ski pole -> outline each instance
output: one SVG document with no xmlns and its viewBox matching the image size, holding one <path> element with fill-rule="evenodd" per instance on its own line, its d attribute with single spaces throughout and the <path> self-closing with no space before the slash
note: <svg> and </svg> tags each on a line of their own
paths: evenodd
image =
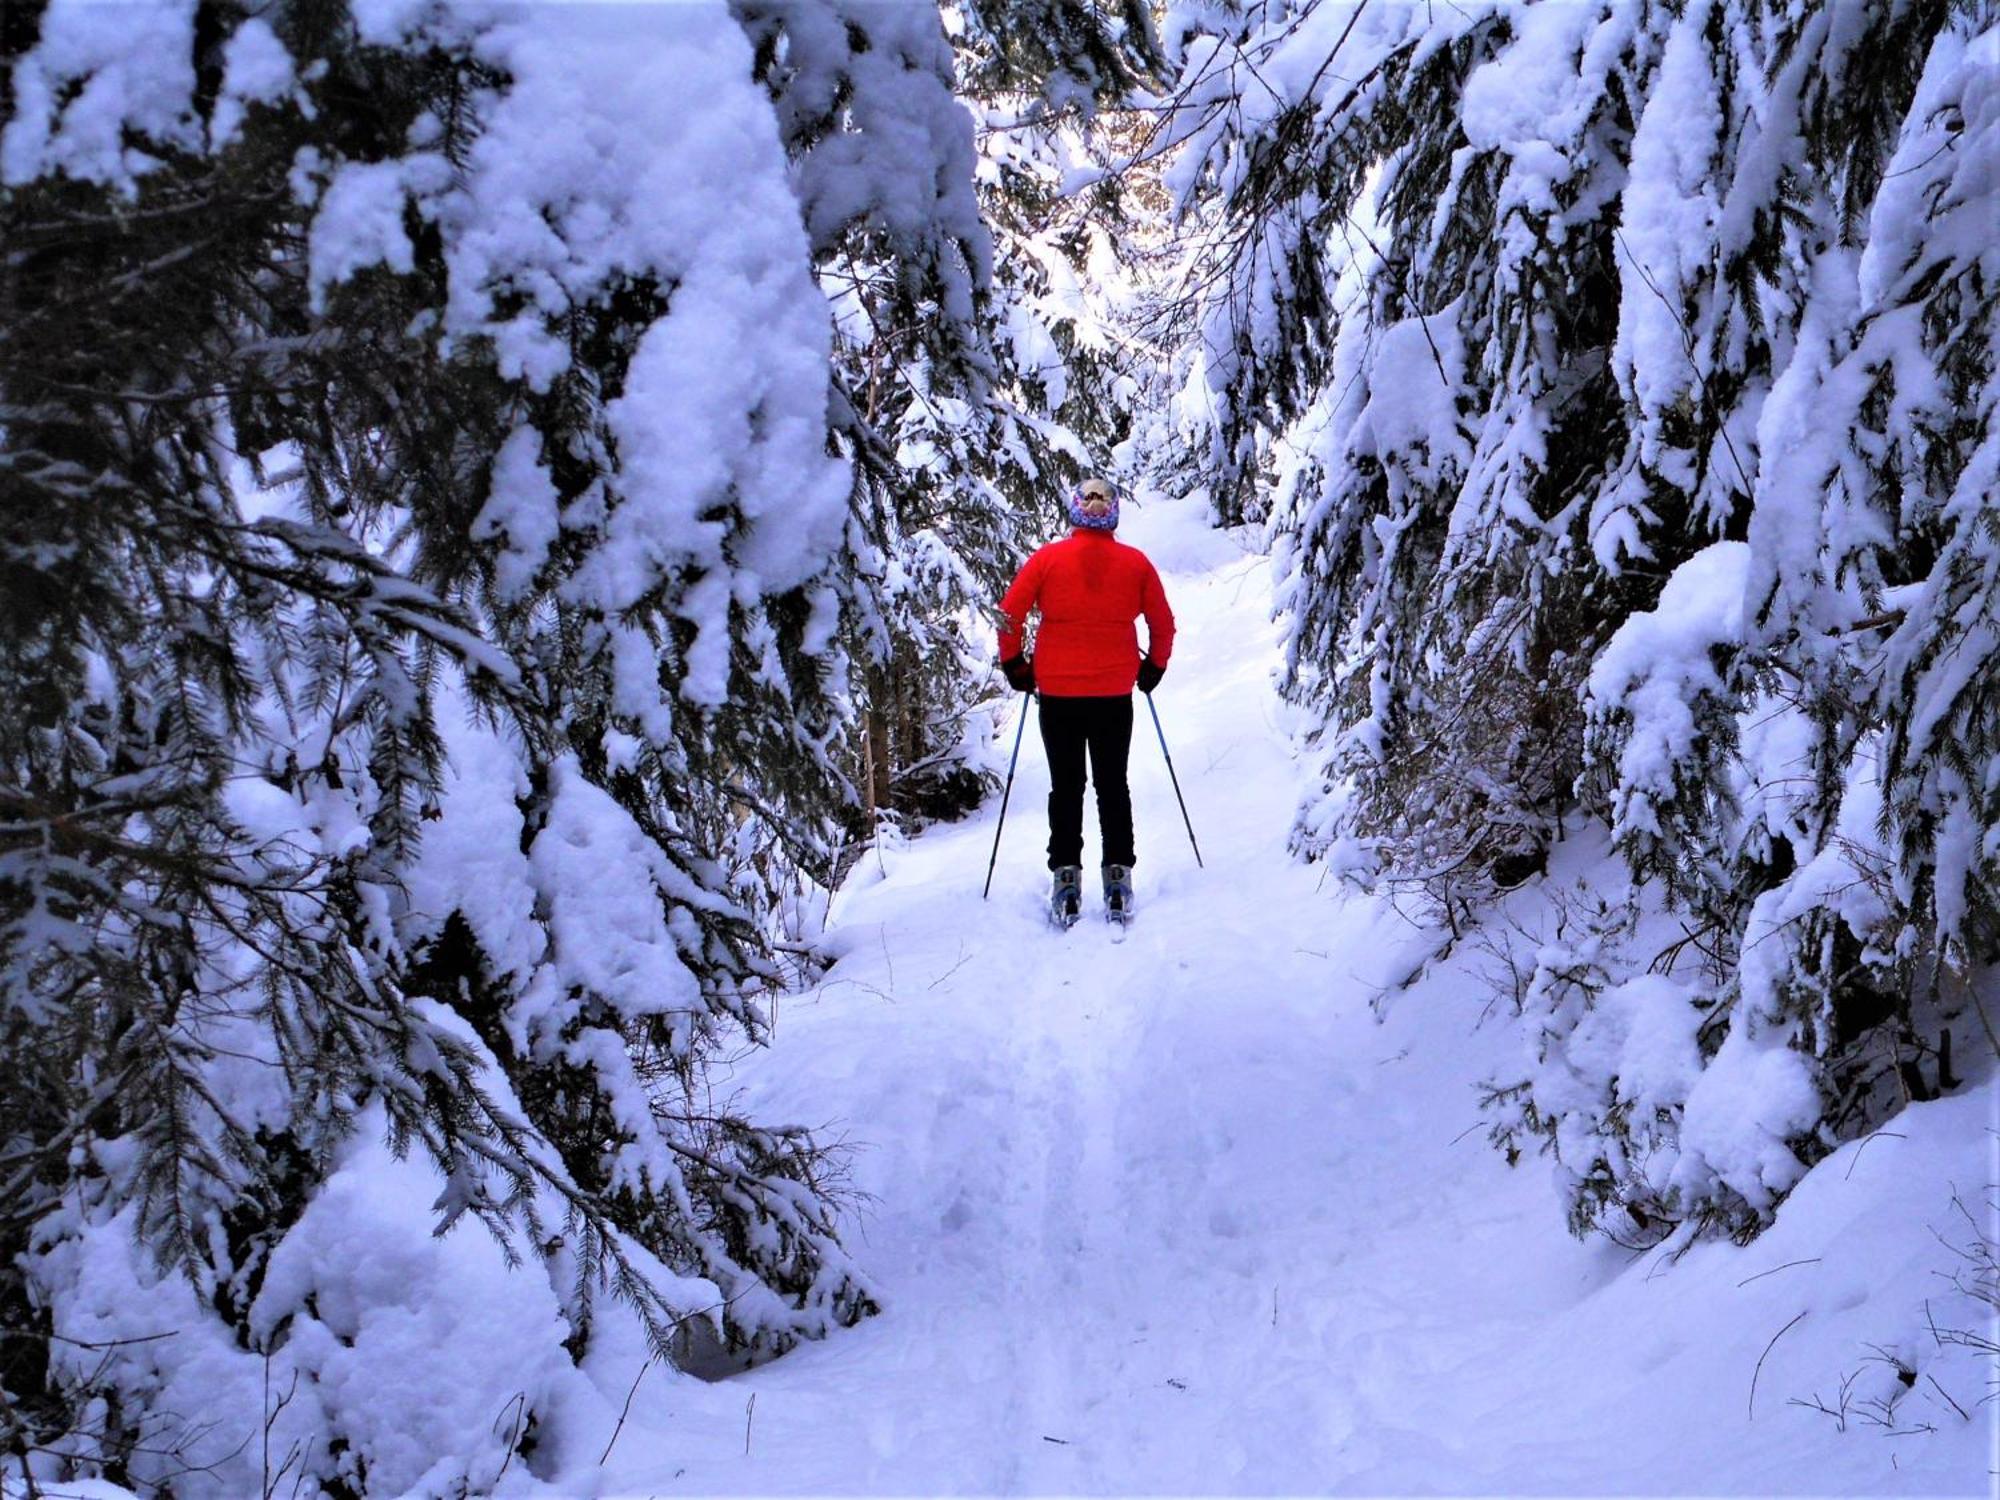
<svg viewBox="0 0 2000 1500">
<path fill-rule="evenodd" d="M 1146 697 L 1169 773 L 1197 861 L 1198 868 L 1204 868 L 1195 835 L 1178 782 L 1160 723 L 1159 716 L 1152 697 L 1149 692 Z"/>
<path fill-rule="evenodd" d="M 1015 745 L 1011 756 L 1000 815 L 996 830 L 985 886 L 982 892 L 982 901 L 990 897 L 990 890 L 1011 789 L 1025 728 L 1028 709 L 1025 701 L 1022 707 Z"/>
</svg>

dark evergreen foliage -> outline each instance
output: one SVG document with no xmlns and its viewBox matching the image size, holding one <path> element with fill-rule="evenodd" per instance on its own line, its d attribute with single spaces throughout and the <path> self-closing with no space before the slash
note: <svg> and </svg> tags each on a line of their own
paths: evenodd
<svg viewBox="0 0 2000 1500">
<path fill-rule="evenodd" d="M 1580 1068 L 1591 1015 L 1649 967 L 1676 977 L 1705 1068 L 1739 1078 L 1771 1048 L 1794 1054 L 1816 1106 L 1771 1107 L 1778 1154 L 1755 1182 L 1715 1158 L 1714 1126 L 1678 1099 L 1637 1120 L 1605 1079 L 1602 1106 L 1502 1079 L 1503 1135 L 1535 1130 L 1565 1158 L 1577 1223 L 1654 1239 L 1682 1221 L 1752 1233 L 1802 1168 L 1903 1101 L 1945 1086 L 1947 1038 L 1992 955 L 1994 817 L 1979 768 L 1994 742 L 1985 686 L 1997 659 L 1985 622 L 1995 496 L 1991 254 L 1990 109 L 1974 42 L 1993 17 L 1977 5 L 1714 3 L 1366 9 L 1311 4 L 1216 7 L 1175 39 L 1186 66 L 1161 134 L 1182 148 L 1171 175 L 1194 248 L 1178 320 L 1196 467 L 1223 520 L 1269 514 L 1285 560 L 1289 694 L 1313 711 L 1323 782 L 1301 810 L 1294 845 L 1369 883 L 1418 891 L 1455 936 L 1585 822 L 1603 819 L 1641 885 L 1632 910 L 1606 909 L 1520 974 L 1537 1077 Z M 1662 904 L 1686 925 L 1660 953 L 1646 952 Z"/>
</svg>

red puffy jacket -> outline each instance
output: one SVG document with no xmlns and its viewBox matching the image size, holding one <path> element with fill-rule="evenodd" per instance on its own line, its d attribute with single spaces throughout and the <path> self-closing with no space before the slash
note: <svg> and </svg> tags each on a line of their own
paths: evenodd
<svg viewBox="0 0 2000 1500">
<path fill-rule="evenodd" d="M 1039 607 L 1041 617 L 1033 663 L 1036 685 L 1044 695 L 1055 697 L 1114 696 L 1133 692 L 1141 658 L 1134 621 L 1142 614 L 1148 624 L 1148 657 L 1163 669 L 1169 662 L 1175 631 L 1174 621 L 1156 570 L 1144 554 L 1106 532 L 1079 528 L 1067 538 L 1041 547 L 1028 559 L 999 604 L 1006 619 L 998 637 L 1001 660 L 1020 655 L 1028 612 Z"/>
</svg>

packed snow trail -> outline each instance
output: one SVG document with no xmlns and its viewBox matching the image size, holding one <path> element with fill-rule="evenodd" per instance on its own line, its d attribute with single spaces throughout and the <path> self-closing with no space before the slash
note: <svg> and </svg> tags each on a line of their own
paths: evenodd
<svg viewBox="0 0 2000 1500">
<path fill-rule="evenodd" d="M 844 1493 L 1985 1493 L 1990 1425 L 1923 1405 L 1940 1430 L 1885 1441 L 1790 1403 L 1823 1393 L 1908 1324 L 1944 1259 L 1926 1227 L 1947 1217 L 1952 1179 L 1973 1195 L 1987 1181 L 1989 1090 L 1909 1111 L 1892 1137 L 1849 1148 L 1806 1182 L 1773 1229 L 1749 1249 L 1703 1244 L 1677 1260 L 1571 1241 L 1542 1166 L 1510 1171 L 1485 1142 L 1474 1084 L 1520 1068 L 1514 1027 L 1477 1024 L 1485 997 L 1460 958 L 1394 989 L 1437 940 L 1286 855 L 1300 770 L 1274 693 L 1269 563 L 1183 505 L 1133 507 L 1121 532 L 1159 565 L 1182 631 L 1157 703 L 1208 868 L 1197 870 L 1143 704 L 1131 759 L 1139 847 L 1137 920 L 1121 944 L 1100 920 L 1093 807 L 1086 812 L 1086 917 L 1066 934 L 1045 923 L 1046 770 L 1029 726 L 990 900 L 979 899 L 1000 798 L 976 818 L 868 856 L 833 906 L 827 944 L 842 957 L 815 992 L 784 1001 L 771 1050 L 746 1060 L 738 1079 L 762 1118 L 791 1117 L 847 1137 L 864 1202 L 849 1240 L 886 1302 L 882 1316 L 720 1384 L 650 1375 L 606 1466 L 566 1454 L 567 1483 L 599 1494 Z M 606 1355 L 593 1372 L 615 1398 L 631 1373 Z M 1575 866 L 1604 852 L 1580 841 L 1562 855 Z M 1015 728 L 1010 709 L 994 750 L 1003 765 Z"/>
</svg>

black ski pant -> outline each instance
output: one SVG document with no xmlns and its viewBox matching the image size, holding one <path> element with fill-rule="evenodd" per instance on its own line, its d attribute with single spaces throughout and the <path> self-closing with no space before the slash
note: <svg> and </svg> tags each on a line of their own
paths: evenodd
<svg viewBox="0 0 2000 1500">
<path fill-rule="evenodd" d="M 1081 866 L 1087 751 L 1090 779 L 1095 783 L 1103 850 L 1101 864 L 1135 864 L 1133 820 L 1127 770 L 1134 715 L 1130 693 L 1116 696 L 1040 697 L 1039 724 L 1050 770 L 1048 867 Z"/>
</svg>

